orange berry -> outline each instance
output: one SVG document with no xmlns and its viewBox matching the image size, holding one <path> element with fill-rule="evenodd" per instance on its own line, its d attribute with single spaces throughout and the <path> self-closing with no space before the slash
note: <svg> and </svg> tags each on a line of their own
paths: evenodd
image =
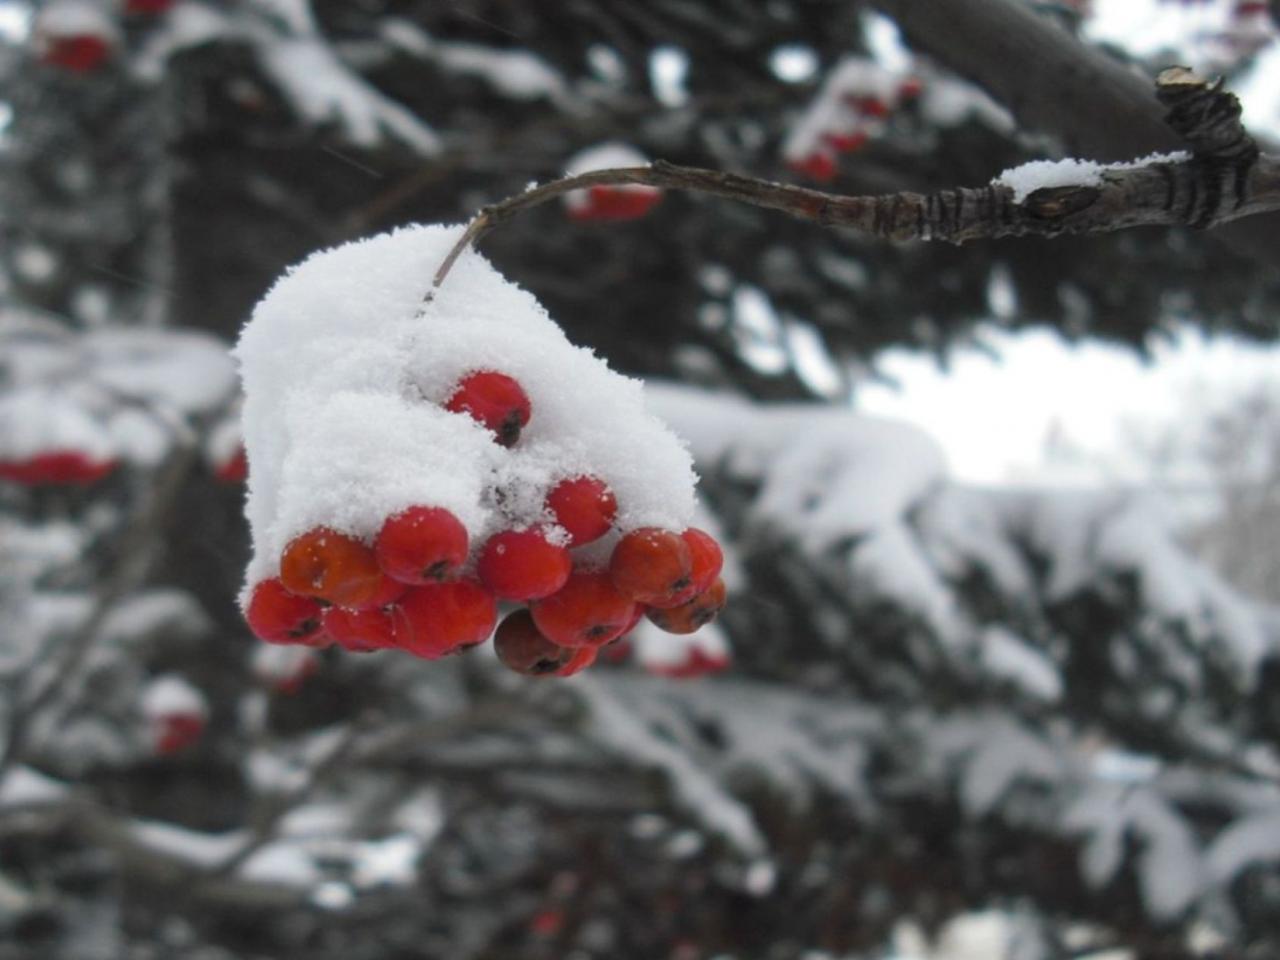
<svg viewBox="0 0 1280 960">
<path fill-rule="evenodd" d="M 635 529 L 626 534 L 615 547 L 610 561 L 609 572 L 614 584 L 620 592 L 638 602 L 653 606 L 666 606 L 678 604 L 691 584 L 692 560 L 689 548 L 680 535 L 655 527 Z"/>
<path fill-rule="evenodd" d="M 317 597 L 342 606 L 357 608 L 369 604 L 384 587 L 384 579 L 372 549 L 354 538 L 320 526 L 301 535 L 287 545 L 282 556 L 280 577 L 286 588 L 296 594 Z"/>
</svg>

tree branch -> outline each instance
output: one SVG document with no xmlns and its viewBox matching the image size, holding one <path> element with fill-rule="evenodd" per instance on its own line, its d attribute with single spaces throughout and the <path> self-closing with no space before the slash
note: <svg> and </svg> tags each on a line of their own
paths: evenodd
<svg viewBox="0 0 1280 960">
<path fill-rule="evenodd" d="M 909 42 L 951 69 L 978 84 L 1013 113 L 1023 127 L 1049 132 L 1061 138 L 1070 153 L 1112 162 L 1180 148 L 1179 135 L 1167 125 L 1159 102 L 1152 97 L 1149 82 L 1106 52 L 1083 43 L 1024 4 L 1010 0 L 951 0 L 943 5 L 916 0 L 873 0 L 875 5 L 897 22 Z M 1280 267 L 1279 216 L 1229 224 L 1216 235 L 1241 253 L 1274 268 Z"/>
<path fill-rule="evenodd" d="M 1013 188 L 998 181 L 984 187 L 950 189 L 927 195 L 909 192 L 876 196 L 845 196 L 724 172 L 654 161 L 652 166 L 601 170 L 556 180 L 481 209 L 434 275 L 429 303 L 461 253 L 511 217 L 577 189 L 610 185 L 641 185 L 698 192 L 772 209 L 823 225 L 852 228 L 889 241 L 944 240 L 954 243 L 1014 236 L 1054 236 L 1114 231 L 1139 226 L 1210 226 L 1280 209 L 1280 157 L 1260 156 L 1227 165 L 1204 162 L 1207 158 L 1196 155 L 1179 162 L 1161 160 L 1138 166 L 1103 168 L 1097 182 L 1037 189 L 1019 201 Z"/>
</svg>

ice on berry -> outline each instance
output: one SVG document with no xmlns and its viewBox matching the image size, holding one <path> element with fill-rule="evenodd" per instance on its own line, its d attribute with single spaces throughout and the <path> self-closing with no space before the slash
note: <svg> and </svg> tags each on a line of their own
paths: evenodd
<svg viewBox="0 0 1280 960">
<path fill-rule="evenodd" d="M 553 522 L 544 502 L 549 489 L 563 479 L 590 474 L 604 480 L 618 500 L 616 527 L 579 559 L 605 559 L 620 533 L 643 525 L 682 531 L 693 519 L 695 477 L 686 447 L 647 407 L 641 383 L 614 372 L 590 350 L 572 345 L 534 297 L 505 279 L 475 251 L 464 253 L 429 303 L 430 280 L 460 235 L 459 227 L 420 226 L 389 233 L 315 254 L 282 277 L 256 309 L 235 350 L 244 386 L 243 435 L 250 468 L 247 508 L 254 548 L 247 585 L 277 574 L 281 552 L 293 538 L 321 526 L 371 542 L 387 518 L 412 506 L 440 506 L 454 513 L 469 531 L 473 555 L 492 533 Z M 490 432 L 465 414 L 448 413 L 443 407 L 465 375 L 493 370 L 515 378 L 531 399 L 532 416 L 513 448 L 501 447 Z"/>
</svg>

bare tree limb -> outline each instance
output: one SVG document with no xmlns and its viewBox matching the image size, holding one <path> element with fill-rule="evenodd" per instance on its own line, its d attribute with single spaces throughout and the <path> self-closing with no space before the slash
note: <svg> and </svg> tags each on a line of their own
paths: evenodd
<svg viewBox="0 0 1280 960">
<path fill-rule="evenodd" d="M 1280 157 L 1260 156 L 1248 164 L 1225 167 L 1207 164 L 1195 156 L 1181 162 L 1159 161 L 1139 166 L 1104 169 L 1098 183 L 1039 188 L 1018 202 L 1014 189 L 999 183 L 977 188 L 957 188 L 926 195 L 908 192 L 876 196 L 845 196 L 719 171 L 654 162 L 651 166 L 602 170 L 556 180 L 481 209 L 439 268 L 426 299 L 429 303 L 461 253 L 504 221 L 574 190 L 596 186 L 629 184 L 699 192 L 776 210 L 826 226 L 849 227 L 889 241 L 944 240 L 954 243 L 1013 236 L 1054 236 L 1114 231 L 1139 226 L 1212 226 L 1245 217 L 1280 210 Z M 1223 179 L 1232 178 L 1229 192 Z"/>
<path fill-rule="evenodd" d="M 1056 24 L 1016 0 L 949 0 L 944 4 L 910 0 L 873 0 L 874 4 L 898 23 L 910 43 L 980 86 L 1014 114 L 1022 127 L 1049 132 L 1061 138 L 1070 154 L 1114 162 L 1181 147 L 1179 135 L 1166 122 L 1160 103 L 1152 96 L 1149 80 L 1100 49 L 1084 44 Z M 1280 269 L 1280 217 L 1273 215 L 1227 225 L 1215 234 L 1235 249 L 1268 266 Z"/>
</svg>

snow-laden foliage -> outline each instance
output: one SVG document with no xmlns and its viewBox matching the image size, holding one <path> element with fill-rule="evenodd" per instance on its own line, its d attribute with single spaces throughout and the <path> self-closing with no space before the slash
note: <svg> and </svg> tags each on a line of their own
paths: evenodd
<svg viewBox="0 0 1280 960">
<path fill-rule="evenodd" d="M 697 2 L 629 4 L 400 4 L 338 0 L 49 0 L 22 39 L 22 3 L 0 42 L 0 460 L 15 464 L 0 482 L 0 941 L 20 956 L 379 957 L 585 956 L 1057 960 L 1131 948 L 1143 958 L 1277 952 L 1279 617 L 1242 599 L 1192 558 L 1139 493 L 982 490 L 952 480 L 932 439 L 909 427 L 802 400 L 847 401 L 850 385 L 889 343 L 942 351 L 991 316 L 1138 344 L 1184 321 L 1274 338 L 1274 285 L 1205 236 L 1124 235 L 1059 246 L 887 247 L 740 206 L 672 195 L 653 205 L 544 206 L 503 225 L 484 244 L 495 265 L 615 368 L 647 376 L 649 406 L 685 438 L 703 483 L 695 523 L 725 543 L 730 605 L 722 623 L 681 639 L 641 628 L 580 679 L 531 682 L 499 669 L 486 648 L 440 663 L 253 642 L 234 604 L 250 554 L 230 343 L 275 277 L 312 252 L 413 221 L 451 222 L 578 164 L 659 158 L 857 192 L 938 190 L 1066 152 L 857 4 Z M 357 392 L 392 400 L 410 365 L 454 360 L 419 309 L 440 252 L 383 252 L 325 280 L 332 297 L 297 299 L 278 358 L 260 371 L 277 400 L 306 380 L 292 423 L 314 433 L 315 469 L 330 479 L 383 451 L 395 420 L 327 418 Z M 438 296 L 472 318 L 541 313 L 468 256 Z M 1234 82 L 1274 32 L 1254 4 L 1210 3 Z M 585 380 L 548 356 L 543 386 L 597 417 Z M 1035 3 L 1031 7 L 1088 36 L 1086 3 Z M 54 50 L 50 31 L 77 5 L 86 40 Z M 344 323 L 368 323 L 362 349 L 340 353 Z M 371 335 L 401 324 L 423 353 Z M 263 430 L 253 444 L 270 461 L 283 437 Z M 1012 308 L 994 311 L 992 276 Z M 679 376 L 705 389 L 657 386 Z"/>
</svg>

